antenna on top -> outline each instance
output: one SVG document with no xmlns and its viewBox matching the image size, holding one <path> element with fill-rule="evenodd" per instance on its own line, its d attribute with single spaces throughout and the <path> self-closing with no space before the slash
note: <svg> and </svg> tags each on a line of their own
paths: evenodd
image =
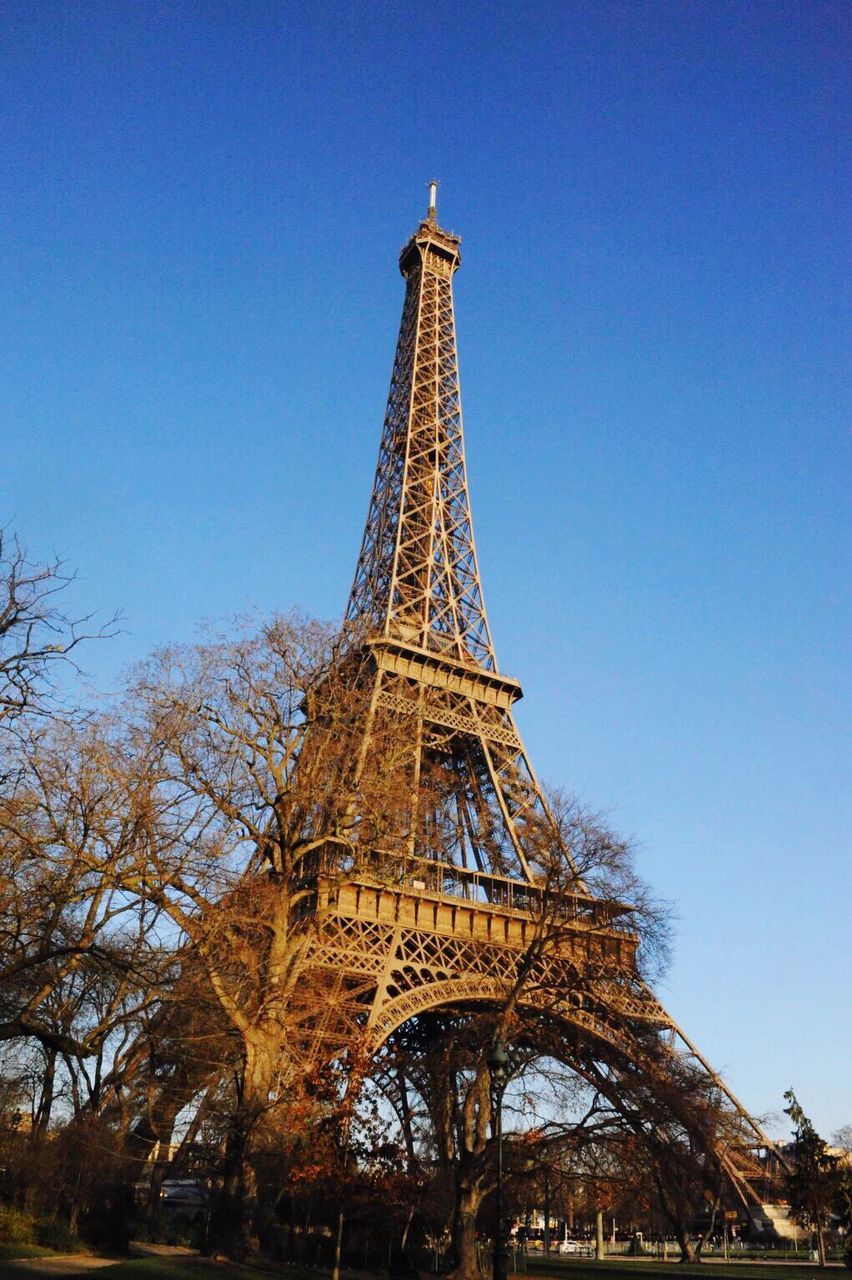
<svg viewBox="0 0 852 1280">
<path fill-rule="evenodd" d="M 437 189 L 439 184 L 437 180 L 433 180 L 429 182 L 429 205 L 427 215 L 427 219 L 432 222 L 436 222 Z"/>
</svg>

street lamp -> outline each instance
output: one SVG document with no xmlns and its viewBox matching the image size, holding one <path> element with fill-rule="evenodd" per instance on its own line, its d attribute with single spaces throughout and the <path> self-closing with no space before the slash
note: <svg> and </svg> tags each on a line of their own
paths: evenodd
<svg viewBox="0 0 852 1280">
<path fill-rule="evenodd" d="M 493 1254 L 493 1280 L 507 1280 L 507 1244 L 504 1228 L 503 1211 L 502 1120 L 502 1108 L 503 1094 L 510 1075 L 510 1062 L 502 1041 L 498 1035 L 493 1042 L 487 1063 L 489 1069 L 494 1100 L 495 1128 L 497 1147 L 496 1216 L 497 1222 L 496 1236 Z"/>
</svg>

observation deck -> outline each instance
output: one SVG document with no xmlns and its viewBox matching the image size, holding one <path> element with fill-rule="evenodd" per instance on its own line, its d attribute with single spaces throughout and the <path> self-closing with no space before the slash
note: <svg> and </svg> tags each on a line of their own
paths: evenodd
<svg viewBox="0 0 852 1280">
<path fill-rule="evenodd" d="M 334 919 L 376 923 L 522 952 L 544 937 L 553 956 L 562 956 L 585 970 L 590 965 L 601 965 L 621 971 L 634 969 L 638 939 L 629 922 L 634 908 L 618 901 L 548 887 L 423 858 L 375 853 L 357 866 L 347 863 L 337 850 L 329 847 L 302 867 L 299 883 L 304 895 L 299 913 L 314 919 L 320 927 Z"/>
</svg>

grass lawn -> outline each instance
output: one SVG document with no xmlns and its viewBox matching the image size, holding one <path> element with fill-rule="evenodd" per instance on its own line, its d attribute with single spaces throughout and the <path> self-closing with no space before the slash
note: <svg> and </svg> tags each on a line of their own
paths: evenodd
<svg viewBox="0 0 852 1280">
<path fill-rule="evenodd" d="M 713 1277 L 724 1277 L 729 1280 L 763 1280 L 771 1274 L 782 1280 L 815 1280 L 819 1273 L 816 1264 L 784 1264 L 743 1261 L 722 1262 L 708 1261 L 698 1264 L 680 1264 L 675 1261 L 664 1263 L 655 1261 L 611 1259 L 601 1262 L 582 1260 L 527 1258 L 527 1273 L 538 1277 L 553 1276 L 560 1280 L 673 1280 L 677 1277 L 694 1275 L 709 1280 Z"/>
<path fill-rule="evenodd" d="M 530 1260 L 528 1274 L 540 1277 L 553 1276 L 558 1280 L 672 1280 L 687 1275 L 709 1280 L 715 1277 L 733 1280 L 732 1273 L 739 1280 L 766 1280 L 770 1272 L 778 1280 L 818 1280 L 817 1265 L 779 1265 L 756 1263 L 657 1264 L 638 1260 L 609 1260 L 602 1263 L 586 1260 Z M 269 1280 L 276 1271 L 198 1258 L 169 1257 L 165 1258 L 148 1258 L 119 1263 L 94 1273 L 98 1280 L 165 1280 Z M 316 1273 L 300 1273 L 298 1268 L 286 1268 L 280 1274 L 290 1280 L 317 1280 Z"/>
<path fill-rule="evenodd" d="M 0 1242 L 0 1260 L 24 1259 L 54 1256 L 54 1251 L 48 1248 L 32 1244 Z"/>
<path fill-rule="evenodd" d="M 92 1274 L 94 1278 L 106 1280 L 269 1280 L 269 1272 L 246 1266 L 193 1257 L 177 1257 L 171 1256 L 131 1260 L 100 1269 Z"/>
<path fill-rule="evenodd" d="M 318 1280 L 316 1272 L 303 1270 L 297 1267 L 288 1267 L 286 1271 L 265 1267 L 261 1269 L 247 1265 L 215 1261 L 194 1255 L 186 1256 L 149 1257 L 123 1261 L 99 1268 L 91 1273 L 93 1280 L 107 1279 L 112 1280 L 269 1280 L 279 1275 L 287 1280 Z M 54 1258 L 58 1256 L 54 1250 L 27 1244 L 15 1244 L 0 1242 L 0 1262 L 42 1258 Z M 61 1274 L 54 1272 L 57 1280 L 62 1280 Z"/>
</svg>

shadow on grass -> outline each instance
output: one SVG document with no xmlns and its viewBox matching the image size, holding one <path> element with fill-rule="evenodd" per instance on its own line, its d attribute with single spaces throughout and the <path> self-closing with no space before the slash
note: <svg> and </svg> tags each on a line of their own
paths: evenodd
<svg viewBox="0 0 852 1280">
<path fill-rule="evenodd" d="M 96 1275 L 104 1280 L 270 1280 L 270 1272 L 252 1267 L 197 1257 L 171 1257 L 147 1258 L 118 1263 L 98 1271 Z"/>
</svg>

